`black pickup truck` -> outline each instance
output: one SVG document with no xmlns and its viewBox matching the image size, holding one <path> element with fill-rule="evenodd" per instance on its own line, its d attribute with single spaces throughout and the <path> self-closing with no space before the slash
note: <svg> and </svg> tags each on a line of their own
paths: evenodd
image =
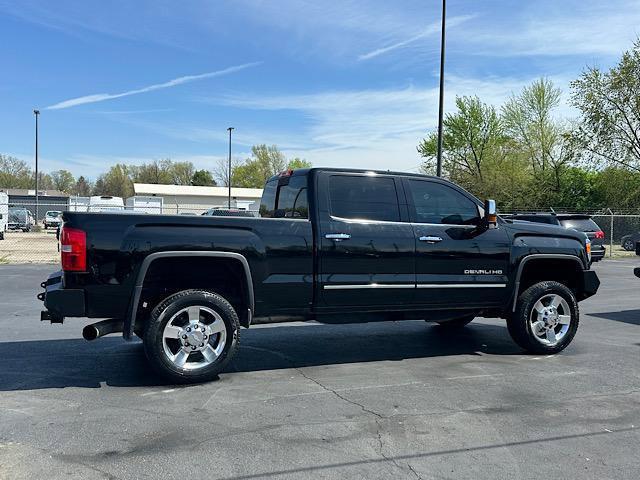
<svg viewBox="0 0 640 480">
<path fill-rule="evenodd" d="M 60 323 L 67 317 L 106 318 L 84 328 L 83 335 L 88 341 L 109 333 L 121 332 L 126 340 L 141 336 L 150 363 L 174 382 L 198 382 L 214 378 L 236 352 L 241 326 L 290 320 L 314 319 L 328 324 L 385 320 L 420 319 L 439 323 L 443 329 L 461 328 L 477 316 L 505 318 L 512 338 L 525 350 L 535 353 L 558 353 L 570 343 L 579 325 L 578 302 L 596 293 L 600 281 L 590 268 L 590 242 L 583 233 L 554 226 L 506 221 L 497 216 L 493 200 L 483 203 L 456 185 L 442 179 L 411 174 L 338 169 L 311 168 L 285 172 L 267 181 L 260 205 L 261 218 L 64 212 L 60 238 L 62 270 L 42 283 L 43 319 Z"/>
</svg>

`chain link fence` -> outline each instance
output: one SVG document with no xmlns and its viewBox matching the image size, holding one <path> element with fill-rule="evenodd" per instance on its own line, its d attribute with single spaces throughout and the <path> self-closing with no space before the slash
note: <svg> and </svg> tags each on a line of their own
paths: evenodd
<svg viewBox="0 0 640 480">
<path fill-rule="evenodd" d="M 0 203 L 0 236 L 5 236 L 0 242 L 0 264 L 43 263 L 59 263 L 58 243 L 56 234 L 57 226 L 57 214 L 48 214 L 48 212 L 75 211 L 88 211 L 88 206 L 71 202 L 67 205 L 40 202 L 37 206 L 35 203 Z M 640 210 L 603 209 L 583 211 L 575 211 L 555 208 L 555 213 L 572 213 L 589 214 L 605 234 L 605 242 L 607 246 L 606 258 L 621 256 L 635 256 L 635 239 L 640 240 Z M 179 215 L 190 216 L 203 214 L 214 207 L 216 215 L 245 215 L 258 216 L 257 211 L 231 209 L 230 211 L 223 206 L 215 207 L 208 205 L 202 205 L 174 203 L 166 203 L 158 205 L 147 203 L 124 206 L 124 213 L 132 212 L 146 214 Z M 551 210 L 511 209 L 500 213 L 549 213 Z M 102 210 L 123 211 L 123 206 L 100 206 Z M 631 250 L 624 250 L 623 244 L 630 239 L 626 246 Z"/>
<path fill-rule="evenodd" d="M 89 205 L 70 202 L 69 206 L 58 203 L 27 203 L 14 202 L 0 204 L 0 264 L 53 263 L 59 263 L 60 258 L 57 235 L 57 227 L 59 223 L 59 214 L 64 211 L 73 211 L 86 212 L 90 210 Z M 159 205 L 149 204 L 127 205 L 100 205 L 97 210 L 126 214 L 130 213 L 193 216 L 203 215 L 213 209 L 213 215 L 220 216 L 240 215 L 247 216 L 258 216 L 258 211 L 237 209 L 233 208 L 229 209 L 224 206 L 214 207 L 210 205 L 196 204 L 164 203 Z"/>
<path fill-rule="evenodd" d="M 542 213 L 573 214 L 583 214 L 590 215 L 599 227 L 604 233 L 607 250 L 606 258 L 635 255 L 635 240 L 640 241 L 640 209 L 623 209 L 609 208 L 582 210 L 560 208 L 556 208 L 544 210 L 536 209 L 512 209 L 504 209 L 499 213 L 506 213 L 510 214 L 521 213 Z"/>
</svg>

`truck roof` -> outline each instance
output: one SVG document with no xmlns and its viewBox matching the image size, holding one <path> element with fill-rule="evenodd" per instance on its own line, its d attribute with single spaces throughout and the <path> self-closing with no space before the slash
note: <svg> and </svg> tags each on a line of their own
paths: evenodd
<svg viewBox="0 0 640 480">
<path fill-rule="evenodd" d="M 286 174 L 293 176 L 302 175 L 306 175 L 314 171 L 323 171 L 343 173 L 368 173 L 389 175 L 406 176 L 421 178 L 428 178 L 441 180 L 449 182 L 448 180 L 438 177 L 416 173 L 404 172 L 387 170 L 365 169 L 361 169 L 337 167 L 312 167 L 308 168 L 295 169 L 288 171 L 282 172 L 271 177 L 268 181 L 278 178 Z"/>
</svg>

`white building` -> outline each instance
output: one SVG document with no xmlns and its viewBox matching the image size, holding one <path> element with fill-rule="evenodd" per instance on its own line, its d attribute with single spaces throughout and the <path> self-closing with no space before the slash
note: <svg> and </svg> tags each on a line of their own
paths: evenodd
<svg viewBox="0 0 640 480">
<path fill-rule="evenodd" d="M 200 214 L 213 207 L 228 207 L 228 187 L 192 186 L 134 183 L 135 196 L 158 197 L 163 197 L 163 213 L 187 213 Z M 263 189 L 242 188 L 232 187 L 231 192 L 231 207 L 246 210 L 258 210 Z"/>
</svg>

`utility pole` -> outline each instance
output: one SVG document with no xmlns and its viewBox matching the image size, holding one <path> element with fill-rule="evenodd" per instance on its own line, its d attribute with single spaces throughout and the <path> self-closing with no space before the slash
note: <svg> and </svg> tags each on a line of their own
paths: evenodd
<svg viewBox="0 0 640 480">
<path fill-rule="evenodd" d="M 234 127 L 228 127 L 227 129 L 229 133 L 229 143 L 228 166 L 228 208 L 231 209 L 231 184 L 232 172 L 231 149 L 231 142 L 232 132 L 234 129 Z"/>
<path fill-rule="evenodd" d="M 38 161 L 38 122 L 40 111 L 34 108 L 33 112 L 35 117 L 35 217 L 36 225 L 38 224 L 39 214 L 39 197 L 38 193 L 39 187 Z"/>
<path fill-rule="evenodd" d="M 444 98 L 444 73 L 445 51 L 445 30 L 446 8 L 446 0 L 442 0 L 442 15 L 441 38 L 440 67 L 439 90 L 439 105 L 438 128 L 437 160 L 437 176 L 442 177 L 442 155 L 443 133 L 443 120 Z"/>
</svg>

